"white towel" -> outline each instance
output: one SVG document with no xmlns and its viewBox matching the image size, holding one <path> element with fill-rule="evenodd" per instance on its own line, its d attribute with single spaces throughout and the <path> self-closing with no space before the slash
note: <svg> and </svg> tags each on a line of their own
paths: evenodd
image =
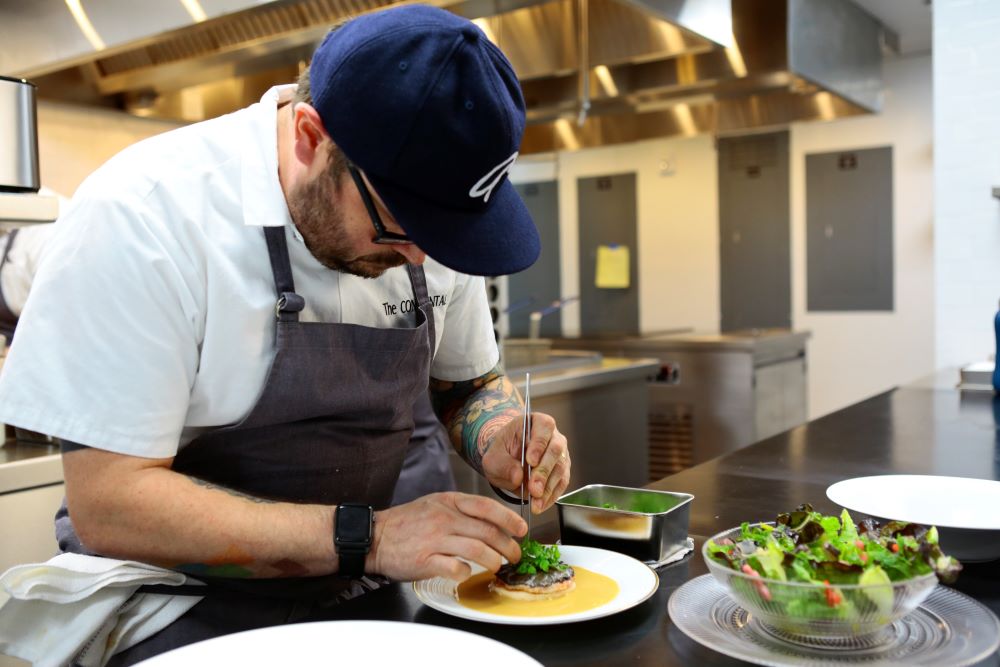
<svg viewBox="0 0 1000 667">
<path fill-rule="evenodd" d="M 0 576 L 0 583 L 11 596 L 0 610 L 0 653 L 30 661 L 36 667 L 59 667 L 74 661 L 84 667 L 101 667 L 114 654 L 136 644 L 167 626 L 200 601 L 202 597 L 135 593 L 141 584 L 181 585 L 202 583 L 177 572 L 141 563 L 67 553 L 63 553 L 44 563 L 15 566 Z"/>
</svg>

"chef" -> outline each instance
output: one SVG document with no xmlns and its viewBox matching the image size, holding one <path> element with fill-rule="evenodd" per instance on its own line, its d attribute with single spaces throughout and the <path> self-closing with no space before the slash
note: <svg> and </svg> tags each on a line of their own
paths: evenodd
<svg viewBox="0 0 1000 667">
<path fill-rule="evenodd" d="M 455 490 L 456 486 L 448 453 L 451 446 L 449 436 L 433 410 L 429 393 L 423 393 L 413 407 L 414 424 L 407 450 L 391 501 L 392 505 L 402 504 L 433 492 Z M 9 344 L 12 340 L 42 253 L 54 228 L 53 224 L 37 224 L 14 229 L 0 236 L 0 332 Z"/>
<path fill-rule="evenodd" d="M 170 567 L 204 581 L 203 600 L 163 630 L 113 657 L 112 664 L 125 665 L 194 641 L 256 627 L 322 618 L 323 609 L 394 579 L 466 578 L 473 562 L 495 571 L 503 559 L 516 560 L 526 527 L 519 515 L 493 499 L 445 492 L 389 508 L 413 424 L 411 407 L 427 388 L 458 452 L 493 485 L 516 493 L 521 484 L 521 399 L 500 368 L 481 277 L 524 270 L 539 256 L 538 233 L 506 175 L 516 157 L 526 117 L 517 79 L 505 57 L 472 23 L 435 8 L 409 4 L 356 18 L 328 34 L 296 86 L 274 88 L 248 109 L 144 140 L 114 157 L 81 184 L 43 255 L 0 381 L 0 421 L 61 439 L 67 500 L 56 521 L 62 550 Z M 532 475 L 525 481 L 532 511 L 543 512 L 565 488 L 571 472 L 566 440 L 548 415 L 534 413 L 526 452 Z"/>
</svg>

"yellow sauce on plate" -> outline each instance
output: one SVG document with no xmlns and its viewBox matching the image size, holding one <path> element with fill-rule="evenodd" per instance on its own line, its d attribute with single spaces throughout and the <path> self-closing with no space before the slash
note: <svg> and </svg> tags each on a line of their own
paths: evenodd
<svg viewBox="0 0 1000 667">
<path fill-rule="evenodd" d="M 554 616 L 583 612 L 600 606 L 614 599 L 619 594 L 619 587 L 616 581 L 608 577 L 574 565 L 576 588 L 563 596 L 552 599 L 525 601 L 502 597 L 490 591 L 489 586 L 495 576 L 488 571 L 475 575 L 458 585 L 457 591 L 459 603 L 468 608 L 487 613 L 509 616 L 531 617 Z"/>
</svg>

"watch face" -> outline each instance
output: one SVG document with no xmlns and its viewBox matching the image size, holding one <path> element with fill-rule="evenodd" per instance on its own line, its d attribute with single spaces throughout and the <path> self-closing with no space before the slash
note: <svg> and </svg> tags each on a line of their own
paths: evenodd
<svg viewBox="0 0 1000 667">
<path fill-rule="evenodd" d="M 362 543 L 370 541 L 372 525 L 370 508 L 366 506 L 361 507 L 346 505 L 340 505 L 336 511 L 336 520 L 337 524 L 336 537 L 338 542 L 357 542 Z"/>
</svg>

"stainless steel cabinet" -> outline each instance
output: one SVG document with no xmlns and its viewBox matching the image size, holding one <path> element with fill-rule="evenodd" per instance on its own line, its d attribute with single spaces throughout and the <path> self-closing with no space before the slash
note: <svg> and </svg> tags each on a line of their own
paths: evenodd
<svg viewBox="0 0 1000 667">
<path fill-rule="evenodd" d="M 609 355 L 649 357 L 658 358 L 663 366 L 658 381 L 649 383 L 649 475 L 653 480 L 734 450 L 806 422 L 808 406 L 806 348 L 809 333 L 784 330 L 764 330 L 714 335 L 678 334 L 654 335 L 616 339 L 559 339 L 552 344 L 559 349 L 595 349 Z"/>
</svg>

